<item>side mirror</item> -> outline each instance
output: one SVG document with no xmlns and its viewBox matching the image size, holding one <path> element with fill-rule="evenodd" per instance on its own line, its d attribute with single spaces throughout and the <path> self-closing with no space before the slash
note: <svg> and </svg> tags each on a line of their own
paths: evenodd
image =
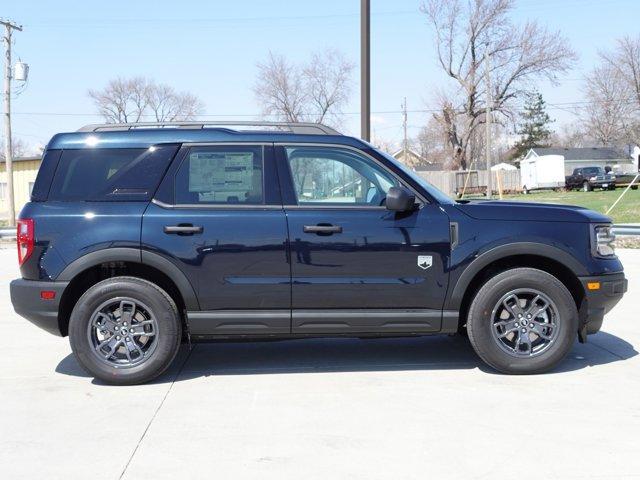
<svg viewBox="0 0 640 480">
<path fill-rule="evenodd" d="M 405 212 L 413 210 L 415 206 L 415 195 L 407 189 L 403 187 L 394 187 L 389 188 L 386 198 L 386 207 L 388 210 L 400 212 Z"/>
</svg>

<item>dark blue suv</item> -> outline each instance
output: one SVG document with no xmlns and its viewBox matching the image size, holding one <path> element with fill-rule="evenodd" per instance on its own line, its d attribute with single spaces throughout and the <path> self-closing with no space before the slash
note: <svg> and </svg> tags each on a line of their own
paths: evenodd
<svg viewBox="0 0 640 480">
<path fill-rule="evenodd" d="M 53 334 L 68 337 L 79 363 L 92 375 L 110 383 L 129 384 L 149 381 L 169 367 L 182 341 L 290 338 L 317 336 L 386 336 L 467 333 L 479 357 L 499 371 L 519 374 L 543 372 L 555 366 L 571 348 L 576 335 L 581 342 L 600 329 L 605 314 L 619 301 L 627 287 L 622 265 L 613 251 L 610 218 L 579 207 L 510 202 L 454 201 L 390 157 L 362 141 L 317 124 L 180 124 L 91 125 L 76 132 L 55 135 L 47 146 L 30 201 L 21 212 L 18 228 L 18 252 L 22 278 L 11 283 L 11 298 L 17 313 Z"/>
</svg>

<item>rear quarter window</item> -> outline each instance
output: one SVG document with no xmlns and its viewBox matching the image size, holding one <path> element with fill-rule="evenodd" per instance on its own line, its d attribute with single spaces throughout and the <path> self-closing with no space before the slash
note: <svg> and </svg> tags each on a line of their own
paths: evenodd
<svg viewBox="0 0 640 480">
<path fill-rule="evenodd" d="M 140 149 L 96 149 L 64 150 L 60 157 L 50 190 L 48 199 L 56 201 L 149 201 L 179 146 L 173 145 L 164 145 Z"/>
</svg>

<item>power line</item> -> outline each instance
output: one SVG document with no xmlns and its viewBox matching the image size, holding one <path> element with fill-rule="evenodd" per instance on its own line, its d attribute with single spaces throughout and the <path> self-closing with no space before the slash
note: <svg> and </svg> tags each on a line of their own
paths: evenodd
<svg viewBox="0 0 640 480">
<path fill-rule="evenodd" d="M 578 108 L 585 108 L 594 105 L 605 105 L 609 102 L 589 101 L 576 101 L 572 102 L 547 103 L 546 108 L 550 110 L 557 110 L 570 111 L 566 109 L 571 107 Z M 72 116 L 100 117 L 103 115 L 93 112 L 47 112 L 27 111 L 25 112 L 13 112 L 14 115 L 31 116 Z M 196 116 L 200 118 L 211 117 L 274 117 L 278 114 L 267 115 L 260 113 L 205 113 Z M 381 115 L 390 114 L 405 114 L 405 109 L 397 110 L 383 110 L 371 111 L 371 114 Z M 406 113 L 439 113 L 442 109 L 434 108 L 428 109 L 407 109 Z M 508 109 L 515 112 L 525 111 L 524 105 L 517 105 Z M 341 115 L 360 115 L 361 111 L 349 111 L 338 113 Z M 620 99 L 621 102 L 631 102 L 636 101 L 636 97 L 631 97 L 624 99 Z M 313 116 L 313 112 L 302 112 L 301 115 L 306 116 Z M 153 117 L 153 114 L 142 114 L 141 117 Z"/>
</svg>

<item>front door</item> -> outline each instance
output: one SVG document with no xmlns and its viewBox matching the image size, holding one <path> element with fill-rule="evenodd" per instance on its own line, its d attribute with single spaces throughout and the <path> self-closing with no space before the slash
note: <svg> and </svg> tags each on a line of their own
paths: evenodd
<svg viewBox="0 0 640 480">
<path fill-rule="evenodd" d="M 447 268 L 450 249 L 448 216 L 435 205 L 423 200 L 414 212 L 398 213 L 387 210 L 384 205 L 386 193 L 390 187 L 402 183 L 396 176 L 375 160 L 359 150 L 338 146 L 291 145 L 277 147 L 285 198 L 291 253 L 292 285 L 292 333 L 389 333 L 439 331 L 441 324 L 441 312 L 448 282 Z"/>
<path fill-rule="evenodd" d="M 273 156 L 273 145 L 236 145 L 211 145 L 183 147 L 163 182 L 155 199 L 144 214 L 142 234 L 142 249 L 162 254 L 181 269 L 196 291 L 201 312 L 187 312 L 192 335 L 261 334 L 290 333 L 290 268 L 287 255 L 287 228 Z"/>
</svg>

